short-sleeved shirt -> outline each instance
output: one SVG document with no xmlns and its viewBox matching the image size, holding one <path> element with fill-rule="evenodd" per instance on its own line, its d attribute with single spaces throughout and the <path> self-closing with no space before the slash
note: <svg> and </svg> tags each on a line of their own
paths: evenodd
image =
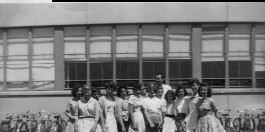
<svg viewBox="0 0 265 132">
<path fill-rule="evenodd" d="M 142 106 L 143 108 L 143 99 L 140 95 L 139 99 L 137 96 L 133 95 L 131 95 L 128 101 L 128 103 L 133 105 L 133 111 L 140 111 L 141 109 Z"/>
<path fill-rule="evenodd" d="M 143 108 L 147 109 L 147 111 L 152 112 L 159 113 L 159 112 L 162 108 L 162 103 L 160 102 L 162 102 L 159 98 L 155 97 L 152 98 L 148 97 L 150 98 L 146 98 L 142 101 L 144 102 Z"/>
<path fill-rule="evenodd" d="M 124 120 L 128 120 L 129 115 L 128 108 L 128 100 L 126 99 L 119 98 L 115 101 L 117 101 L 116 106 L 117 118 L 118 118 L 122 117 Z"/>
<path fill-rule="evenodd" d="M 95 117 L 93 118 L 99 117 L 99 111 L 100 107 L 98 101 L 91 97 L 88 102 L 86 102 L 82 99 L 78 101 L 78 117 L 84 118 L 89 117 Z"/>
<path fill-rule="evenodd" d="M 175 101 L 175 105 L 177 113 L 188 113 L 188 106 L 187 102 L 188 104 L 187 99 L 188 98 L 184 97 L 182 98 L 177 98 Z"/>
</svg>

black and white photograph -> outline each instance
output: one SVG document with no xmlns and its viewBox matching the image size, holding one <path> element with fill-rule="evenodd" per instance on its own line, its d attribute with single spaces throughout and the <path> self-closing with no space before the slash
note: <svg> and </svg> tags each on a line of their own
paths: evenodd
<svg viewBox="0 0 265 132">
<path fill-rule="evenodd" d="M 265 2 L 79 2 L 54 2 L 50 0 L 0 0 L 0 132 L 265 132 Z"/>
</svg>

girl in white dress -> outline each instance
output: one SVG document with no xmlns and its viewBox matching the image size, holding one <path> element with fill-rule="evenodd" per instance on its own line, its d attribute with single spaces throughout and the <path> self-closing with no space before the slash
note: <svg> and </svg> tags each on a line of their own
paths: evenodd
<svg viewBox="0 0 265 132">
<path fill-rule="evenodd" d="M 117 126 L 115 110 L 116 104 L 116 99 L 113 94 L 117 89 L 117 87 L 116 83 L 112 82 L 108 82 L 110 83 L 105 84 L 106 91 L 106 95 L 101 96 L 99 99 L 100 109 L 101 107 L 100 113 L 100 117 L 102 129 L 105 132 L 116 132 L 118 131 Z"/>
<path fill-rule="evenodd" d="M 92 93 L 92 89 L 91 89 L 90 85 L 86 85 L 83 87 L 83 91 L 84 97 L 80 100 L 79 100 L 77 104 L 78 110 L 78 123 L 77 121 L 78 128 L 78 132 L 101 132 L 101 129 L 97 127 L 99 119 L 99 109 L 100 109 L 98 101 L 93 98 L 91 94 Z"/>
<path fill-rule="evenodd" d="M 142 110 L 143 106 L 143 99 L 141 95 L 140 96 L 141 91 L 141 87 L 135 86 L 133 90 L 134 95 L 131 95 L 128 102 L 129 104 L 129 112 L 131 120 L 131 123 L 129 127 L 129 132 L 145 132 L 145 122 L 141 108 Z"/>
<path fill-rule="evenodd" d="M 173 90 L 168 90 L 166 94 L 165 93 L 166 107 L 164 122 L 162 132 L 175 132 L 176 128 L 175 121 L 175 100 L 176 98 Z"/>
<path fill-rule="evenodd" d="M 188 112 L 187 97 L 186 98 L 187 93 L 186 89 L 182 86 L 178 86 L 178 87 L 175 92 L 175 94 L 177 98 L 175 102 L 175 106 L 176 110 L 175 109 L 176 115 L 176 131 L 179 132 L 186 132 L 185 127 L 186 127 L 185 120 L 186 116 Z"/>
</svg>

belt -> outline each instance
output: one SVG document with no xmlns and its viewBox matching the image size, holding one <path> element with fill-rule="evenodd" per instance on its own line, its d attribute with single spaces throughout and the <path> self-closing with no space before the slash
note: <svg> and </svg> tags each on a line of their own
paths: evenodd
<svg viewBox="0 0 265 132">
<path fill-rule="evenodd" d="M 171 118 L 175 118 L 175 115 L 164 114 L 166 115 L 164 116 Z"/>
<path fill-rule="evenodd" d="M 82 119 L 91 118 L 96 118 L 91 116 L 89 117 L 78 117 L 78 119 Z"/>
</svg>

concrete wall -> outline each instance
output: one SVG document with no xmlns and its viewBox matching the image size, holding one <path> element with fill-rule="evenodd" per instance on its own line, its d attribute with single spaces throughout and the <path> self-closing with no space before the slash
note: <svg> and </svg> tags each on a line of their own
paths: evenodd
<svg viewBox="0 0 265 132">
<path fill-rule="evenodd" d="M 167 22 L 171 23 L 182 22 L 265 22 L 265 2 L 259 2 L 219 2 L 179 2 L 169 3 L 171 2 L 160 3 L 140 2 L 138 3 L 8 3 L 4 3 L 0 4 L 0 27 L 34 26 L 57 25 L 65 25 L 88 24 L 135 23 L 158 23 Z"/>
</svg>

